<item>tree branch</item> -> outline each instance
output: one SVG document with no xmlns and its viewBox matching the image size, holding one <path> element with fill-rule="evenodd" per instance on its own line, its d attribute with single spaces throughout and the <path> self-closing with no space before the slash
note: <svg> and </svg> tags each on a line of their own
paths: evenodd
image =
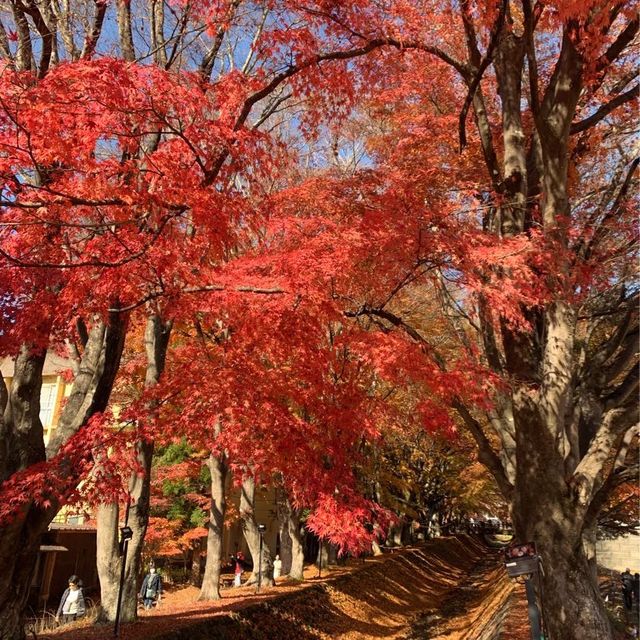
<svg viewBox="0 0 640 640">
<path fill-rule="evenodd" d="M 217 29 L 212 45 L 203 58 L 200 64 L 199 73 L 203 80 L 209 80 L 218 54 L 237 8 L 242 0 L 231 0 L 226 14 L 222 24 Z"/>
<path fill-rule="evenodd" d="M 255 104 L 271 94 L 281 85 L 289 79 L 311 67 L 329 61 L 348 60 L 365 55 L 379 48 L 387 46 L 396 48 L 400 50 L 419 50 L 433 55 L 455 68 L 463 77 L 468 74 L 469 70 L 468 66 L 460 62 L 439 48 L 417 41 L 405 42 L 389 37 L 372 39 L 364 45 L 355 49 L 337 51 L 321 54 L 317 54 L 289 67 L 271 79 L 265 86 L 248 97 L 243 104 L 232 131 L 238 132 L 247 120 Z M 208 170 L 201 186 L 211 186 L 217 177 L 230 152 L 229 148 L 225 148 L 220 154 L 209 171 Z"/>
<path fill-rule="evenodd" d="M 636 363 L 628 372 L 625 377 L 616 388 L 604 397 L 604 402 L 605 410 L 611 410 L 622 406 L 627 403 L 632 394 L 637 397 L 640 384 L 638 368 Z"/>
<path fill-rule="evenodd" d="M 198 287 L 187 287 L 179 293 L 186 294 L 191 294 L 213 292 L 234 291 L 240 293 L 252 293 L 260 295 L 273 295 L 286 294 L 287 290 L 276 287 L 271 288 L 265 287 L 258 287 L 247 285 L 240 285 L 235 287 L 219 284 L 213 284 L 211 285 L 205 285 Z M 150 293 L 134 303 L 123 307 L 109 309 L 109 312 L 129 312 L 144 305 L 153 300 L 158 299 L 168 294 L 164 291 L 156 291 Z"/>
<path fill-rule="evenodd" d="M 132 26 L 131 9 L 129 0 L 117 0 L 117 20 L 118 26 L 120 47 L 122 56 L 125 61 L 132 62 L 136 59 L 132 31 Z"/>
<path fill-rule="evenodd" d="M 638 31 L 640 24 L 640 19 L 637 11 L 634 17 L 602 56 L 598 60 L 596 64 L 596 72 L 603 72 L 613 63 L 633 40 Z"/>
<path fill-rule="evenodd" d="M 32 68 L 32 46 L 29 25 L 23 8 L 21 2 L 19 5 L 19 0 L 11 0 L 11 6 L 16 28 L 18 39 L 18 44 L 16 58 L 16 66 L 18 71 L 30 71 Z"/>
<path fill-rule="evenodd" d="M 95 0 L 95 14 L 93 24 L 90 33 L 87 33 L 80 56 L 81 59 L 89 59 L 93 54 L 102 31 L 102 28 L 108 4 L 102 0 Z"/>
<path fill-rule="evenodd" d="M 638 467 L 637 463 L 630 467 L 626 467 L 625 463 L 630 446 L 633 440 L 638 434 L 638 426 L 636 423 L 626 431 L 620 440 L 614 459 L 609 472 L 599 488 L 594 495 L 586 515 L 586 519 L 595 518 L 610 495 L 612 490 L 626 482 L 636 482 L 638 475 Z"/>
<path fill-rule="evenodd" d="M 5 27 L 0 18 L 0 53 L 2 56 L 8 63 L 11 69 L 15 70 L 15 60 L 10 50 L 8 38 Z"/>
<path fill-rule="evenodd" d="M 572 135 L 586 130 L 594 126 L 601 121 L 614 110 L 620 106 L 637 98 L 640 94 L 640 85 L 637 85 L 626 92 L 618 94 L 615 98 L 600 106 L 592 115 L 577 122 L 572 123 L 570 131 Z"/>
<path fill-rule="evenodd" d="M 466 120 L 467 114 L 484 73 L 493 59 L 493 54 L 505 21 L 506 11 L 508 3 L 507 0 L 502 0 L 497 18 L 492 28 L 489 42 L 485 56 L 478 68 L 473 71 L 473 78 L 469 86 L 468 92 L 459 117 L 459 129 L 460 151 L 464 149 L 466 145 Z"/>
<path fill-rule="evenodd" d="M 499 487 L 501 492 L 508 502 L 511 498 L 514 487 L 509 481 L 502 463 L 499 457 L 495 452 L 485 434 L 480 423 L 475 419 L 464 405 L 460 399 L 456 397 L 452 404 L 453 407 L 464 422 L 474 439 L 478 448 L 478 459 L 493 475 Z"/>
<path fill-rule="evenodd" d="M 578 506 L 585 515 L 589 509 L 594 497 L 603 485 L 602 477 L 604 468 L 612 453 L 620 448 L 619 442 L 627 430 L 637 423 L 639 417 L 638 406 L 631 409 L 613 409 L 604 414 L 599 429 L 592 439 L 588 450 L 577 466 L 569 481 L 570 485 L 573 486 Z"/>
<path fill-rule="evenodd" d="M 40 62 L 38 73 L 38 78 L 44 78 L 49 68 L 53 49 L 54 33 L 50 30 L 34 0 L 28 0 L 24 4 L 25 10 L 31 17 L 42 39 Z"/>
</svg>

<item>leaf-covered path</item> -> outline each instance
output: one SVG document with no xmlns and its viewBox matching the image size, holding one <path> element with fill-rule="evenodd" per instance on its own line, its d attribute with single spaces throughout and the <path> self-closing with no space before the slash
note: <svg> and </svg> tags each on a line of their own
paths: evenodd
<svg viewBox="0 0 640 640">
<path fill-rule="evenodd" d="M 441 538 L 420 546 L 332 570 L 321 580 L 313 578 L 301 585 L 282 585 L 257 595 L 249 588 L 224 590 L 222 601 L 214 603 L 192 602 L 197 592 L 192 588 L 180 590 L 169 595 L 158 610 L 142 616 L 138 623 L 124 626 L 121 636 L 124 640 L 208 640 L 214 637 L 221 640 L 334 640 L 358 640 L 382 638 L 401 640 L 427 639 L 476 640 L 482 637 L 495 638 L 492 633 L 503 616 L 511 589 L 495 554 L 475 539 L 462 538 Z M 102 640 L 111 636 L 110 628 L 80 627 L 40 636 L 44 640 Z"/>
</svg>

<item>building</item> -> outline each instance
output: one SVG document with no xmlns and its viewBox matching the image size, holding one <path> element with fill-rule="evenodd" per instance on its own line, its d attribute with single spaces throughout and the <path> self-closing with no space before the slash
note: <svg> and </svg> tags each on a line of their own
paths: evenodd
<svg viewBox="0 0 640 640">
<path fill-rule="evenodd" d="M 45 609 L 55 609 L 62 594 L 68 585 L 68 578 L 75 574 L 82 579 L 85 596 L 95 601 L 99 594 L 99 586 L 96 563 L 96 526 L 89 523 L 71 523 L 53 522 L 43 540 L 40 549 L 30 591 L 29 604 L 34 611 L 41 611 Z"/>
<path fill-rule="evenodd" d="M 43 427 L 44 443 L 47 444 L 58 423 L 64 400 L 71 393 L 71 385 L 65 381 L 64 375 L 70 368 L 70 361 L 48 350 L 43 369 L 43 378 L 40 397 L 40 417 Z M 14 366 L 12 358 L 4 358 L 0 363 L 0 371 L 9 389 L 14 373 Z"/>
<path fill-rule="evenodd" d="M 29 603 L 34 611 L 57 607 L 57 601 L 67 586 L 68 577 L 74 574 L 81 576 L 88 594 L 98 590 L 98 583 L 95 559 L 96 553 L 96 531 L 95 526 L 87 522 L 88 517 L 82 510 L 63 508 L 56 516 L 42 542 L 32 582 Z M 71 384 L 65 380 L 65 373 L 71 368 L 68 360 L 49 351 L 44 362 L 40 400 L 40 417 L 43 427 L 43 439 L 46 446 L 57 426 L 65 399 L 71 393 Z M 10 388 L 14 372 L 13 360 L 5 357 L 0 363 L 0 371 L 8 388 Z"/>
</svg>

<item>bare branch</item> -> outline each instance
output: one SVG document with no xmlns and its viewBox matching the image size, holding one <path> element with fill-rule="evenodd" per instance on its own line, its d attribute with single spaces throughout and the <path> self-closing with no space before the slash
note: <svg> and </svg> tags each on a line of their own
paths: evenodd
<svg viewBox="0 0 640 640">
<path fill-rule="evenodd" d="M 271 94 L 286 81 L 309 68 L 327 61 L 348 60 L 366 55 L 377 49 L 387 46 L 396 48 L 400 50 L 419 50 L 433 55 L 455 68 L 463 76 L 468 75 L 468 67 L 437 47 L 431 46 L 419 41 L 401 41 L 394 38 L 377 38 L 360 47 L 348 50 L 342 50 L 321 54 L 317 54 L 289 67 L 284 71 L 276 75 L 269 83 L 246 99 L 234 125 L 234 131 L 239 131 L 247 120 L 255 104 Z M 228 148 L 221 152 L 219 156 L 205 176 L 202 186 L 211 186 L 217 177 L 230 152 Z"/>
<path fill-rule="evenodd" d="M 618 386 L 604 398 L 605 404 L 605 409 L 610 410 L 623 406 L 632 397 L 637 398 L 639 388 L 640 384 L 638 366 L 633 366 Z"/>
<path fill-rule="evenodd" d="M 503 465 L 499 457 L 493 449 L 483 430 L 481 425 L 470 413 L 460 399 L 456 398 L 452 404 L 453 407 L 463 420 L 475 440 L 478 447 L 478 459 L 493 475 L 502 493 L 506 500 L 510 500 L 514 488 L 507 478 Z"/>
<path fill-rule="evenodd" d="M 73 31 L 70 23 L 71 13 L 69 6 L 69 0 L 63 0 L 63 9 L 56 0 L 51 1 L 51 7 L 56 19 L 57 24 L 68 55 L 71 60 L 77 60 L 80 54 L 74 42 Z"/>
<path fill-rule="evenodd" d="M 9 64 L 12 69 L 15 69 L 15 60 L 10 50 L 8 38 L 5 27 L 0 19 L 0 54 Z"/>
<path fill-rule="evenodd" d="M 232 20 L 239 5 L 242 0 L 231 0 L 227 13 L 222 23 L 217 30 L 212 44 L 209 50 L 203 58 L 200 65 L 199 72 L 203 79 L 209 80 L 217 57 Z"/>
<path fill-rule="evenodd" d="M 470 82 L 468 92 L 459 117 L 459 129 L 460 151 L 464 149 L 466 145 L 466 120 L 467 114 L 484 73 L 492 61 L 494 51 L 504 24 L 508 2 L 506 0 L 502 0 L 497 18 L 492 28 L 488 47 L 484 57 L 478 68 L 473 70 L 473 78 Z"/>
<path fill-rule="evenodd" d="M 95 0 L 95 12 L 93 24 L 90 32 L 86 36 L 80 56 L 83 59 L 89 59 L 93 54 L 102 31 L 102 28 L 108 4 L 101 0 Z"/>
<path fill-rule="evenodd" d="M 51 60 L 53 48 L 54 34 L 46 23 L 39 9 L 34 0 L 27 0 L 23 5 L 25 10 L 31 17 L 42 39 L 40 63 L 37 77 L 42 78 L 47 74 Z"/>
<path fill-rule="evenodd" d="M 594 495 L 587 512 L 586 518 L 596 518 L 614 488 L 626 482 L 636 482 L 638 475 L 638 467 L 637 463 L 628 467 L 626 465 L 626 459 L 632 442 L 638 435 L 638 425 L 636 424 L 627 429 L 621 439 L 615 452 L 614 459 L 607 475 Z"/>
<path fill-rule="evenodd" d="M 615 217 L 619 213 L 620 207 L 629 192 L 634 174 L 640 163 L 640 157 L 636 157 L 630 164 L 624 181 L 612 205 L 602 218 L 590 241 L 586 245 L 583 250 L 585 258 L 589 258 L 592 252 L 593 248 L 597 246 L 607 231 L 607 222 Z"/>
<path fill-rule="evenodd" d="M 180 293 L 187 294 L 191 294 L 211 292 L 233 291 L 241 293 L 252 293 L 260 295 L 275 295 L 288 293 L 285 289 L 275 287 L 271 288 L 265 287 L 258 287 L 247 285 L 241 285 L 234 287 L 230 287 L 226 285 L 211 284 L 197 287 L 186 287 Z M 109 309 L 110 312 L 129 312 L 146 304 L 151 301 L 167 295 L 165 291 L 155 291 L 145 296 L 136 302 L 123 307 Z"/>
<path fill-rule="evenodd" d="M 32 68 L 32 46 L 29 25 L 25 13 L 19 0 L 11 0 L 11 6 L 16 27 L 18 39 L 18 43 L 16 59 L 16 66 L 18 71 L 30 71 Z"/>
<path fill-rule="evenodd" d="M 572 123 L 570 133 L 575 134 L 586 130 L 594 126 L 604 119 L 608 115 L 613 111 L 620 106 L 637 98 L 640 94 L 640 85 L 637 85 L 626 92 L 618 94 L 616 97 L 602 105 L 590 116 L 579 121 Z"/>
<path fill-rule="evenodd" d="M 635 16 L 628 24 L 597 62 L 596 67 L 596 72 L 603 72 L 618 58 L 625 49 L 633 40 L 638 31 L 640 20 L 638 13 L 636 12 Z"/>
</svg>

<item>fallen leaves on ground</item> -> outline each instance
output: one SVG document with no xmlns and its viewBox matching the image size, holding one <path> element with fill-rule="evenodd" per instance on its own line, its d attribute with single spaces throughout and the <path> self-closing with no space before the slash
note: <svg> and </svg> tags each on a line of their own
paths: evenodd
<svg viewBox="0 0 640 640">
<path fill-rule="evenodd" d="M 123 625 L 120 637 L 124 640 L 146 640 L 150 638 L 203 640 L 211 637 L 215 625 L 215 637 L 257 640 L 362 640 L 381 637 L 398 640 L 410 638 L 419 613 L 443 609 L 444 616 L 438 616 L 438 626 L 431 624 L 426 637 L 459 640 L 468 637 L 469 629 L 488 612 L 487 598 L 504 599 L 504 582 L 496 571 L 491 551 L 474 539 L 465 536 L 460 538 L 439 538 L 421 546 L 406 549 L 375 558 L 367 558 L 366 562 L 351 560 L 346 567 L 333 567 L 318 578 L 316 567 L 307 567 L 303 584 L 279 581 L 277 586 L 256 595 L 254 586 L 222 590 L 222 600 L 214 602 L 195 602 L 199 591 L 193 586 L 169 592 L 157 610 L 144 612 L 137 623 Z M 109 627 L 91 627 L 85 623 L 82 627 L 64 629 L 42 636 L 42 640 L 102 640 L 112 635 Z M 478 569 L 478 564 L 483 558 L 485 564 Z M 447 635 L 439 636 L 441 627 Z"/>
</svg>

